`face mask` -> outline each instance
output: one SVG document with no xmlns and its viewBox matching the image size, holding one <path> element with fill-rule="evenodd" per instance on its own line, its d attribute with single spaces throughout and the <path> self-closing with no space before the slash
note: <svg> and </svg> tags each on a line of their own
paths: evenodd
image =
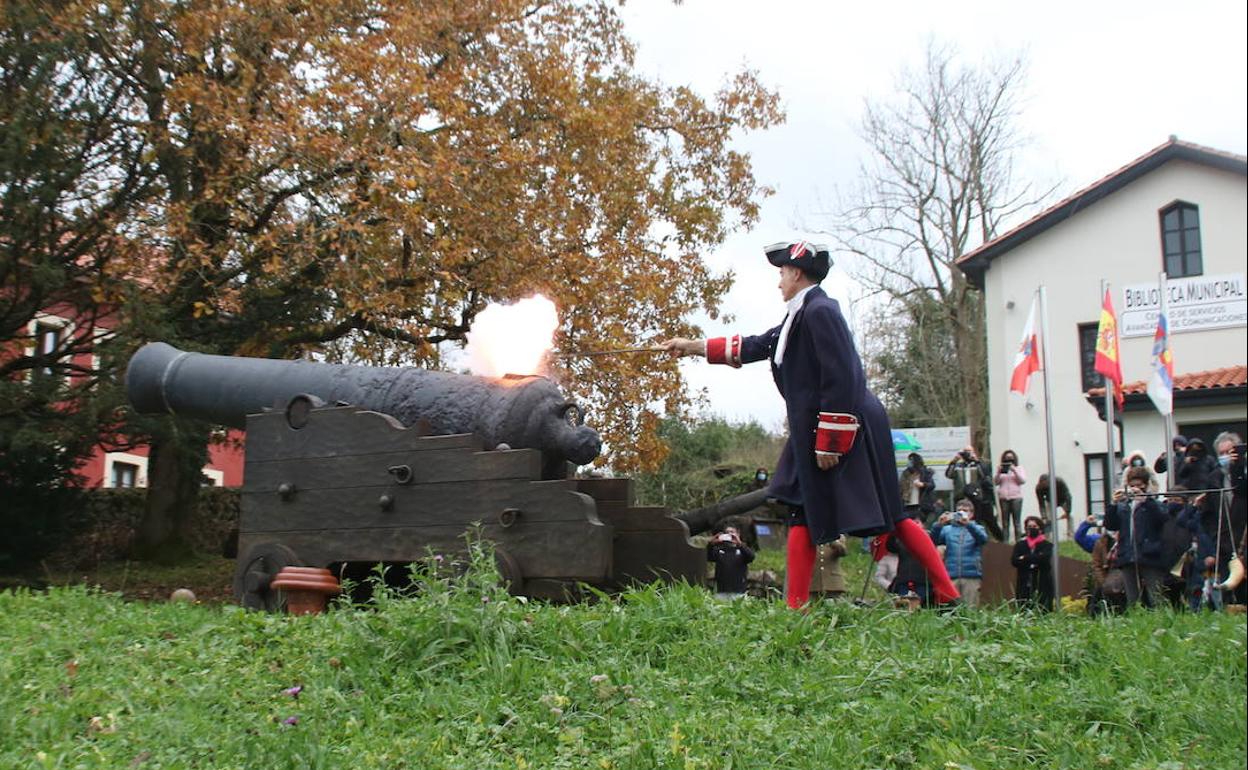
<svg viewBox="0 0 1248 770">
<path fill-rule="evenodd" d="M 1218 459 L 1219 465 L 1224 468 L 1229 467 L 1232 458 L 1230 454 L 1219 454 Z"/>
</svg>

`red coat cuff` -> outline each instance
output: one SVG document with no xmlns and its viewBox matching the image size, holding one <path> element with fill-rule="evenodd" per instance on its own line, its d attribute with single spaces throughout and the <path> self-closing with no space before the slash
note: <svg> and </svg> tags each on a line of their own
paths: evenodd
<svg viewBox="0 0 1248 770">
<path fill-rule="evenodd" d="M 734 335 L 730 337 L 709 338 L 706 342 L 706 357 L 708 362 L 714 364 L 726 364 L 738 369 L 741 365 L 741 335 Z"/>
<path fill-rule="evenodd" d="M 815 436 L 815 452 L 820 453 L 844 454 L 850 451 L 854 443 L 859 426 L 858 420 L 853 414 L 825 412 L 819 412 Z"/>
</svg>

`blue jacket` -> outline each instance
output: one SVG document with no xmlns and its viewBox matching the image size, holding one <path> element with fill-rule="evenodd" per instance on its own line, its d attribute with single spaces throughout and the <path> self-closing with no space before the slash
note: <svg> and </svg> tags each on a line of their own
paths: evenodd
<svg viewBox="0 0 1248 770">
<path fill-rule="evenodd" d="M 936 544 L 945 546 L 944 564 L 951 579 L 964 578 L 982 578 L 982 546 L 989 540 L 984 526 L 974 522 L 967 522 L 965 526 L 953 524 L 944 525 L 936 524 L 929 533 Z"/>
<path fill-rule="evenodd" d="M 1153 497 L 1147 497 L 1137 507 L 1129 500 L 1110 505 L 1107 509 L 1104 520 L 1105 528 L 1119 532 L 1115 566 L 1120 567 L 1136 564 L 1167 569 L 1169 565 L 1164 564 L 1162 534 L 1163 527 L 1168 517 L 1166 509 Z"/>
<path fill-rule="evenodd" d="M 892 530 L 902 514 L 890 425 L 884 408 L 867 388 L 865 374 L 851 334 L 837 302 L 816 285 L 805 296 L 802 308 L 795 312 L 781 365 L 777 367 L 772 360 L 783 323 L 759 335 L 742 338 L 740 362 L 769 361 L 776 385 L 785 401 L 790 434 L 768 488 L 779 501 L 803 506 L 811 540 L 817 544 L 832 541 L 843 533 L 865 536 Z M 818 470 L 813 445 L 820 411 L 854 414 L 861 424 L 853 447 L 831 471 Z"/>
<path fill-rule="evenodd" d="M 1092 553 L 1096 543 L 1102 535 L 1099 533 L 1089 532 L 1089 529 L 1094 525 L 1086 520 L 1079 524 L 1074 535 L 1074 539 L 1079 546 L 1087 553 Z"/>
</svg>

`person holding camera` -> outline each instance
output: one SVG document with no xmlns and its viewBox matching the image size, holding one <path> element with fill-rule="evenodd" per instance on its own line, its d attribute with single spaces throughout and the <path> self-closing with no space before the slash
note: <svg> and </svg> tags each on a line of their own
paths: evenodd
<svg viewBox="0 0 1248 770">
<path fill-rule="evenodd" d="M 1156 474 L 1160 474 L 1167 473 L 1170 468 L 1177 468 L 1183 464 L 1188 439 L 1182 435 L 1175 435 L 1172 440 L 1172 456 L 1168 458 L 1167 453 L 1163 452 L 1156 458 L 1153 468 Z M 1169 485 L 1173 486 L 1177 481 L 1171 480 L 1175 482 Z"/>
<path fill-rule="evenodd" d="M 1128 608 L 1140 600 L 1150 607 L 1162 607 L 1169 566 L 1164 563 L 1163 546 L 1163 528 L 1169 516 L 1167 511 L 1155 497 L 1149 494 L 1150 470 L 1145 467 L 1133 467 L 1128 471 L 1126 489 L 1115 490 L 1111 504 L 1107 507 L 1104 523 L 1105 529 L 1119 531 L 1117 551 L 1110 576 L 1121 576 L 1125 593 L 1125 604 Z"/>
<path fill-rule="evenodd" d="M 1240 436 L 1230 432 L 1223 432 L 1214 439 L 1214 448 L 1217 453 L 1216 468 L 1208 477 L 1208 488 L 1221 490 L 1215 493 L 1207 493 L 1198 504 L 1206 513 L 1216 515 L 1216 524 L 1217 575 L 1219 579 L 1227 574 L 1235 551 L 1235 546 L 1242 541 L 1248 528 L 1248 473 L 1246 469 L 1246 449 Z M 1248 583 L 1241 583 L 1234 592 L 1223 597 L 1227 604 L 1248 604 Z"/>
<path fill-rule="evenodd" d="M 1011 528 L 1016 538 L 1022 536 L 1021 515 L 1023 504 L 1022 486 L 1026 483 L 1025 471 L 1019 463 L 1016 453 L 1008 449 L 1001 454 L 1000 464 L 994 477 L 1001 515 L 1001 526 L 1004 538 L 1008 539 Z"/>
<path fill-rule="evenodd" d="M 742 540 L 738 529 L 730 526 L 713 536 L 707 547 L 707 561 L 715 564 L 715 574 L 716 598 L 733 599 L 744 595 L 747 587 L 748 565 L 754 560 L 755 554 Z"/>
<path fill-rule="evenodd" d="M 973 504 L 964 498 L 959 500 L 953 514 L 943 514 L 931 530 L 931 537 L 938 546 L 945 546 L 944 559 L 946 570 L 961 594 L 963 603 L 971 607 L 977 606 L 982 580 L 982 548 L 989 538 L 985 528 L 973 520 Z"/>
<path fill-rule="evenodd" d="M 1214 457 L 1210 456 L 1205 441 L 1197 437 L 1190 439 L 1185 449 L 1183 462 L 1176 467 L 1170 480 L 1170 486 L 1181 485 L 1190 490 L 1207 489 L 1214 486 L 1212 478 L 1219 467 L 1219 461 Z"/>
<path fill-rule="evenodd" d="M 1044 535 L 1042 519 L 1036 516 L 1028 516 L 1024 521 L 1024 536 L 1015 544 L 1011 557 L 1011 563 L 1016 570 L 1015 600 L 1022 607 L 1044 611 L 1053 610 L 1054 592 L 1052 567 L 1053 545 Z"/>
<path fill-rule="evenodd" d="M 899 487 L 903 503 L 903 509 L 909 515 L 924 521 L 934 512 L 936 497 L 936 487 L 933 471 L 925 465 L 923 457 L 918 452 L 911 452 L 908 457 L 908 465 L 899 478 Z"/>
<path fill-rule="evenodd" d="M 992 471 L 990 463 L 979 458 L 973 446 L 967 446 L 950 461 L 945 472 L 946 477 L 954 481 L 955 497 L 969 499 L 974 507 L 976 521 L 985 526 L 996 540 L 1004 542 L 1004 535 L 996 521 L 994 513 Z"/>
</svg>

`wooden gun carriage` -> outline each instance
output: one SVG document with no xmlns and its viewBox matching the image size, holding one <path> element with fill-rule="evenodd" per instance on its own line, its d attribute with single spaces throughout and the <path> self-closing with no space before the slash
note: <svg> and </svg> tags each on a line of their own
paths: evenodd
<svg viewBox="0 0 1248 770">
<path fill-rule="evenodd" d="M 183 352 L 156 342 L 136 352 L 126 375 L 130 401 L 140 412 L 170 412 L 246 427 L 246 451 L 234 592 L 244 607 L 276 609 L 282 597 L 268 585 L 282 567 L 416 562 L 433 554 L 463 553 L 466 533 L 476 527 L 493 544 L 499 571 L 513 593 L 553 599 L 570 599 L 580 583 L 611 591 L 637 581 L 705 581 L 706 553 L 690 541 L 688 526 L 663 507 L 636 506 L 631 479 L 573 478 L 576 464 L 591 461 L 599 449 L 598 435 L 581 423 L 579 413 L 546 378 L 485 378 L 424 371 L 224 357 Z"/>
</svg>

